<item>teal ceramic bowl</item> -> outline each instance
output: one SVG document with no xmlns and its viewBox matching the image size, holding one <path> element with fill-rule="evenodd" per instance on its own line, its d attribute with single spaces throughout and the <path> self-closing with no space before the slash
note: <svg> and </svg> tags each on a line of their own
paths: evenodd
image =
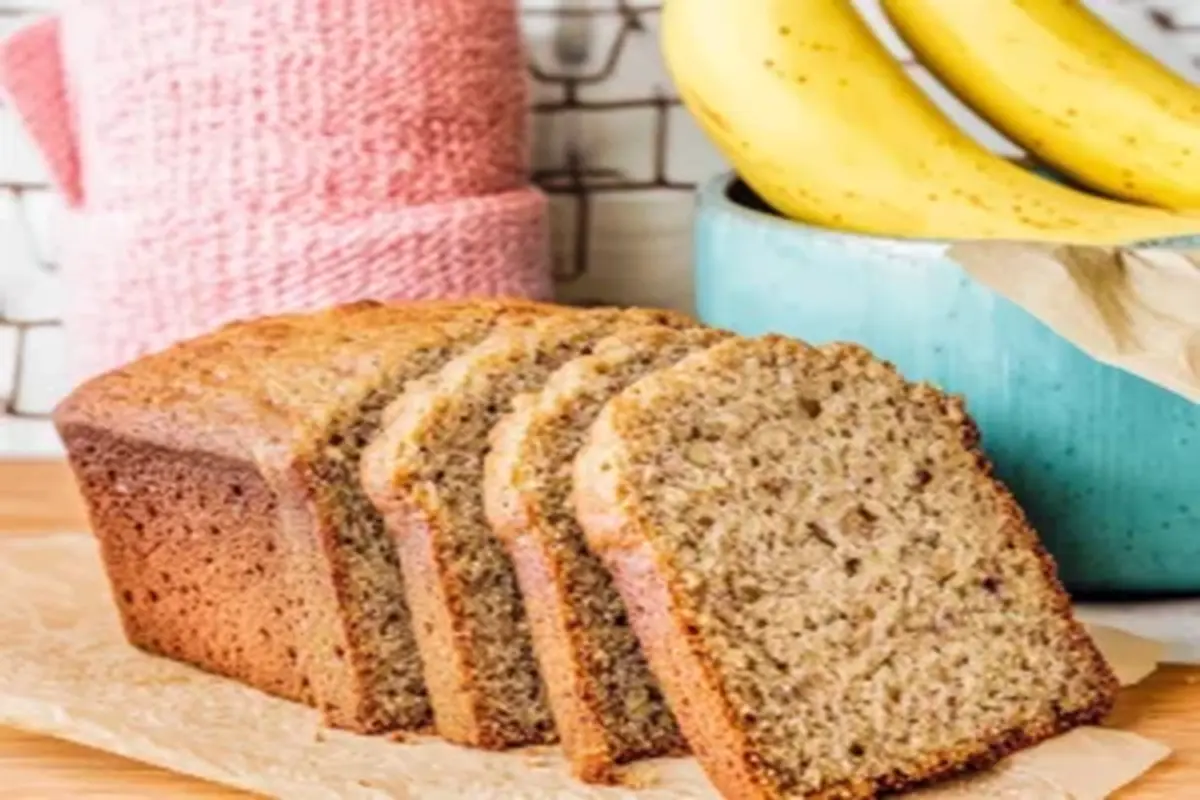
<svg viewBox="0 0 1200 800">
<path fill-rule="evenodd" d="M 697 216 L 695 277 L 698 315 L 707 323 L 748 335 L 777 332 L 819 343 L 836 340 L 857 342 L 896 364 L 908 378 L 927 380 L 965 397 L 1000 477 L 1010 486 L 1056 558 L 1064 584 L 1077 596 L 1200 594 L 1200 406 L 1129 374 L 1095 361 L 1020 308 L 972 280 L 945 255 L 946 243 L 864 236 L 805 226 L 774 215 L 737 179 L 724 174 L 701 189 Z M 1195 241 L 1173 240 L 1165 246 L 1197 245 Z"/>
</svg>

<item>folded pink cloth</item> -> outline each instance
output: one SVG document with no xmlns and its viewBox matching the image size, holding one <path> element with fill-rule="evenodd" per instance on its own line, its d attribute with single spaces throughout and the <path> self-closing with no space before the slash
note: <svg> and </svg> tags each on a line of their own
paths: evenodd
<svg viewBox="0 0 1200 800">
<path fill-rule="evenodd" d="M 512 0 L 79 0 L 61 13 L 15 34 L 0 50 L 0 81 L 34 137 L 70 207 L 60 235 L 70 301 L 67 322 L 72 370 L 80 379 L 235 318 L 372 297 L 384 299 L 486 296 L 549 296 L 544 199 L 527 178 L 527 91 L 517 16 Z"/>
</svg>

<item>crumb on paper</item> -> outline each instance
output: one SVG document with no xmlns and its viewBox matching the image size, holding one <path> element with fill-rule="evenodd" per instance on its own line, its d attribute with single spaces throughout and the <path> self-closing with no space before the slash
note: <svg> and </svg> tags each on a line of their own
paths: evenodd
<svg viewBox="0 0 1200 800">
<path fill-rule="evenodd" d="M 389 741 L 399 743 L 407 743 L 412 741 L 414 736 L 412 732 L 400 730 L 389 732 L 383 737 Z"/>
<path fill-rule="evenodd" d="M 539 756 L 548 756 L 560 752 L 559 747 L 552 745 L 532 745 L 523 747 L 516 751 L 522 755 Z"/>
<path fill-rule="evenodd" d="M 518 752 L 518 754 L 526 764 L 532 768 L 547 768 L 553 765 L 555 760 L 556 748 L 552 746 L 542 745 L 536 745 L 522 748 Z"/>
<path fill-rule="evenodd" d="M 652 764 L 634 764 L 623 768 L 618 775 L 618 782 L 623 786 L 632 790 L 641 790 L 653 788 L 660 782 L 661 776 L 659 772 Z"/>
</svg>

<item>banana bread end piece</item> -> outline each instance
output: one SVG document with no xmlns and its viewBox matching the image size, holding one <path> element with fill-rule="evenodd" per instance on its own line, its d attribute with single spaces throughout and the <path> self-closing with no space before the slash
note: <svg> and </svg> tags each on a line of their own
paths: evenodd
<svg viewBox="0 0 1200 800">
<path fill-rule="evenodd" d="M 357 459 L 384 406 L 410 379 L 429 371 L 481 339 L 501 321 L 542 315 L 559 309 L 520 301 L 480 301 L 395 305 L 361 302 L 313 314 L 293 314 L 235 323 L 87 382 L 61 403 L 54 417 L 85 501 L 128 639 L 138 647 L 321 709 L 328 724 L 366 732 L 425 725 L 430 714 L 393 547 L 358 483 Z"/>
</svg>

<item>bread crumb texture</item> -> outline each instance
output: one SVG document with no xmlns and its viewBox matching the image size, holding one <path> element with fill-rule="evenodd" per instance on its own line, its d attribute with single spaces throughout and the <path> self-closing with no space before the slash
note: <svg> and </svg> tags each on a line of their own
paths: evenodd
<svg viewBox="0 0 1200 800">
<path fill-rule="evenodd" d="M 389 521 L 389 530 L 398 543 L 409 599 L 417 616 L 415 631 L 439 733 L 454 741 L 490 748 L 549 742 L 557 736 L 536 662 L 528 623 L 512 563 L 486 521 L 483 498 L 483 473 L 491 429 L 511 408 L 515 397 L 540 388 L 550 374 L 566 361 L 591 351 L 599 340 L 624 327 L 664 324 L 690 328 L 691 319 L 668 311 L 599 309 L 500 330 L 429 378 L 412 385 L 388 416 L 387 428 L 370 449 L 362 472 L 369 494 Z"/>
<path fill-rule="evenodd" d="M 89 381 L 70 395 L 54 413 L 96 532 L 129 639 L 140 647 L 320 708 L 331 725 L 369 732 L 427 724 L 430 715 L 394 548 L 359 483 L 357 463 L 366 442 L 376 433 L 384 406 L 416 378 L 483 339 L 500 322 L 521 322 L 557 309 L 520 301 L 466 301 L 387 305 L 365 301 L 311 314 L 293 314 L 235 323 Z"/>
<path fill-rule="evenodd" d="M 912 384 L 862 349 L 841 344 L 815 348 L 778 337 L 729 340 L 640 381 L 607 406 L 576 466 L 576 501 L 591 544 L 611 567 L 648 656 L 692 746 L 717 785 L 730 796 L 762 798 L 864 798 L 990 762 L 1070 727 L 1102 718 L 1112 704 L 1117 682 L 1072 614 L 1049 559 L 1007 491 L 992 478 L 974 426 L 959 401 L 924 385 Z"/>
<path fill-rule="evenodd" d="M 543 390 L 519 398 L 516 408 L 493 429 L 485 479 L 485 504 L 494 532 L 508 544 L 531 623 L 536 655 L 549 689 L 550 704 L 565 749 L 577 776 L 589 782 L 614 782 L 620 779 L 615 767 L 637 759 L 686 752 L 684 741 L 628 624 L 626 610 L 601 562 L 588 550 L 569 502 L 572 463 L 590 427 L 606 401 L 640 378 L 724 339 L 730 334 L 713 330 L 649 326 L 622 331 L 597 343 L 594 353 L 569 361 L 551 376 Z"/>
</svg>

